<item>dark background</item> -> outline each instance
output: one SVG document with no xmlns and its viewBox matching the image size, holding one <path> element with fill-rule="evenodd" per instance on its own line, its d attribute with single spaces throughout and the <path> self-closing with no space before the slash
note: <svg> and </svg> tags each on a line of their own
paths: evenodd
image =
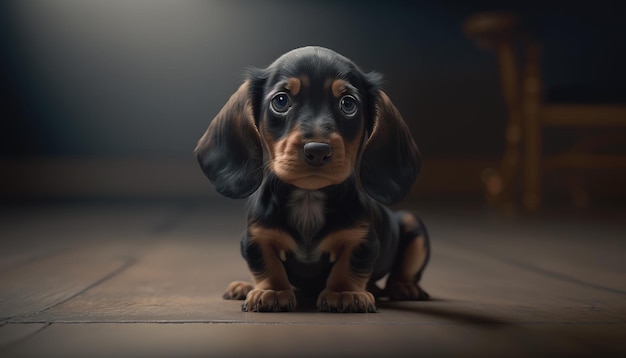
<svg viewBox="0 0 626 358">
<path fill-rule="evenodd" d="M 206 1 L 128 0 L 94 1 L 62 0 L 49 1 L 3 1 L 0 7 L 0 74 L 1 98 L 0 157 L 14 181 L 3 185 L 3 192 L 9 192 L 33 174 L 57 176 L 64 170 L 76 170 L 83 176 L 90 176 L 89 162 L 126 163 L 114 176 L 121 182 L 132 182 L 136 163 L 152 163 L 149 171 L 171 176 L 170 190 L 176 193 L 176 176 L 171 167 L 158 169 L 158 163 L 183 163 L 175 168 L 190 168 L 195 165 L 191 154 L 196 142 L 212 118 L 238 86 L 244 69 L 249 66 L 264 67 L 287 50 L 306 45 L 326 46 L 350 58 L 366 70 L 375 70 L 385 75 L 385 88 L 408 122 L 426 159 L 449 158 L 497 158 L 503 149 L 506 112 L 501 96 L 495 54 L 478 49 L 462 32 L 462 21 L 471 13 L 487 10 L 518 10 L 541 36 L 544 47 L 544 77 L 548 89 L 587 84 L 618 94 L 626 80 L 625 22 L 617 2 L 504 2 L 440 1 L 410 2 L 388 1 Z M 65 166 L 52 164 L 58 158 L 71 162 Z M 45 194 L 46 179 L 35 185 Z M 88 184 L 96 188 L 100 183 L 93 181 Z M 179 186 L 193 185 L 181 180 Z"/>
</svg>

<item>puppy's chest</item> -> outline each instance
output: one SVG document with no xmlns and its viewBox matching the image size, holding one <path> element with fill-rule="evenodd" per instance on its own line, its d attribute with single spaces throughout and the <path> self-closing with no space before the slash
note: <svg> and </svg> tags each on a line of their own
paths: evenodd
<svg viewBox="0 0 626 358">
<path fill-rule="evenodd" d="M 326 222 L 326 196 L 323 192 L 311 190 L 305 190 L 297 189 L 292 192 L 287 204 L 287 220 L 292 229 L 299 233 L 302 245 L 307 246 L 310 244 L 314 236 L 322 229 Z"/>
</svg>

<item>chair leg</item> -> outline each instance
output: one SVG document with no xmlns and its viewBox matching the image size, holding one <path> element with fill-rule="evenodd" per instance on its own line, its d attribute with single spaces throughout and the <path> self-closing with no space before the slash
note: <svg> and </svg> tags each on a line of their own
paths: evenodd
<svg viewBox="0 0 626 358">
<path fill-rule="evenodd" d="M 513 190 L 520 163 L 520 143 L 522 135 L 521 124 L 521 110 L 518 67 L 514 46 L 509 42 L 504 42 L 499 44 L 497 50 L 501 82 L 502 89 L 505 102 L 508 108 L 508 121 L 505 134 L 506 143 L 504 153 L 499 168 L 499 172 L 493 172 L 486 182 L 488 194 L 488 200 L 493 203 L 501 210 L 507 213 L 514 211 Z"/>
<path fill-rule="evenodd" d="M 542 149 L 541 134 L 539 124 L 537 121 L 527 117 L 525 147 L 524 180 L 523 203 L 526 210 L 530 211 L 534 211 L 538 210 L 541 204 L 541 158 L 540 154 Z"/>
<path fill-rule="evenodd" d="M 483 172 L 483 180 L 486 186 L 487 200 L 489 204 L 494 206 L 503 212 L 508 214 L 515 212 L 515 207 L 513 195 L 516 178 L 519 172 L 520 166 L 520 148 L 521 132 L 519 120 L 511 115 L 506 131 L 506 145 L 504 153 L 499 166 L 499 170 L 488 169 Z"/>
<path fill-rule="evenodd" d="M 542 137 L 540 119 L 541 91 L 541 83 L 539 71 L 539 46 L 535 43 L 530 43 L 526 49 L 526 61 L 525 72 L 522 86 L 524 99 L 524 178 L 523 203 L 526 210 L 531 211 L 536 211 L 540 207 L 542 199 L 541 190 L 541 176 L 542 172 L 541 167 Z"/>
<path fill-rule="evenodd" d="M 520 161 L 521 157 L 520 148 L 520 144 L 522 136 L 520 112 L 516 111 L 515 113 L 511 113 L 511 119 L 506 131 L 507 149 L 501 165 L 502 176 L 505 188 L 502 205 L 511 212 L 514 208 L 513 189 L 515 185 L 515 179 L 518 175 L 520 167 Z"/>
</svg>

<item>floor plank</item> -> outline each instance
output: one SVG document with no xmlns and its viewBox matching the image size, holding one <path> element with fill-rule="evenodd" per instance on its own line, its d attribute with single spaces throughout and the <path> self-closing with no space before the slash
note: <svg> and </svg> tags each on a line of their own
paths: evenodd
<svg viewBox="0 0 626 358">
<path fill-rule="evenodd" d="M 166 203 L 144 204 L 105 202 L 92 202 L 45 203 L 4 207 L 0 206 L 0 272 L 47 257 L 80 247 L 87 247 L 118 240 L 138 242 L 152 238 L 163 226 L 178 216 L 182 206 L 176 204 Z"/>
<path fill-rule="evenodd" d="M 0 320 L 17 320 L 49 309 L 89 290 L 123 271 L 137 261 L 143 249 L 158 239 L 160 228 L 180 211 L 179 206 L 169 204 L 148 206 L 72 203 L 55 205 L 44 205 L 31 208 L 19 208 L 14 211 L 3 211 L 0 228 L 2 238 L 0 245 Z"/>
<path fill-rule="evenodd" d="M 599 353 L 606 357 L 619 356 L 626 352 L 623 336 L 626 331 L 625 325 L 607 327 L 588 325 L 581 325 L 477 326 L 459 324 L 435 325 L 414 323 L 406 325 L 277 324 L 269 325 L 217 324 L 55 324 L 25 342 L 15 345 L 4 351 L 7 356 L 58 357 L 108 357 L 121 355 L 140 357 L 168 356 L 185 357 L 191 356 L 234 357 L 256 356 L 263 357 L 343 357 L 347 356 L 376 357 L 386 356 L 469 357 L 501 356 L 512 357 L 543 356 L 584 357 Z M 593 344 L 589 344 L 589 337 L 593 337 Z"/>
<path fill-rule="evenodd" d="M 103 250 L 95 252 L 91 250 L 71 250 L 65 253 L 24 265 L 17 269 L 3 271 L 0 277 L 0 291 L 4 293 L 0 297 L 0 320 L 17 320 L 44 312 L 75 297 L 125 270 L 134 263 L 134 258 L 122 256 L 118 246 L 111 250 Z"/>
<path fill-rule="evenodd" d="M 38 333 L 43 329 L 48 327 L 50 324 L 5 324 L 0 327 L 0 353 L 3 349 L 7 350 L 13 345 L 19 344 L 21 341 L 25 340 L 34 335 Z"/>
</svg>

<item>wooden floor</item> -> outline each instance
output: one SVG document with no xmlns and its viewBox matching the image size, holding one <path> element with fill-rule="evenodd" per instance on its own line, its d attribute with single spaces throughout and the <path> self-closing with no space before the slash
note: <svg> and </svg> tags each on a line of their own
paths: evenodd
<svg viewBox="0 0 626 358">
<path fill-rule="evenodd" d="M 240 310 L 241 302 L 221 300 L 222 291 L 231 280 L 248 278 L 246 267 L 238 252 L 238 239 L 243 229 L 243 202 L 217 199 L 202 203 L 176 202 L 74 202 L 3 206 L 0 217 L 0 357 L 189 356 L 269 356 L 274 357 L 377 356 L 463 357 L 474 356 L 626 356 L 626 217 L 618 214 L 592 217 L 582 213 L 541 218 L 505 219 L 474 205 L 431 203 L 412 206 L 427 223 L 432 238 L 433 256 L 422 283 L 433 298 L 430 302 L 380 303 L 378 314 L 344 314 L 316 313 L 306 301 L 297 313 L 245 313 Z"/>
</svg>

